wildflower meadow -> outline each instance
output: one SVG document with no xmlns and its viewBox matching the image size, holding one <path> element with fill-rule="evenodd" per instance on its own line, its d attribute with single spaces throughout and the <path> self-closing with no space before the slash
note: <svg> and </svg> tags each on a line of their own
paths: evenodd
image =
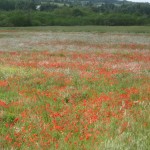
<svg viewBox="0 0 150 150">
<path fill-rule="evenodd" d="M 69 32 L 33 31 L 0 30 L 0 149 L 3 150 L 59 150 L 148 150 L 150 147 L 150 34 L 142 33 L 107 33 Z"/>
</svg>

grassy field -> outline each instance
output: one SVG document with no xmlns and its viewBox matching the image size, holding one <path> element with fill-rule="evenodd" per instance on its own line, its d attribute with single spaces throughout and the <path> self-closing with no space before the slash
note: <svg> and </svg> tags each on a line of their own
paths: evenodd
<svg viewBox="0 0 150 150">
<path fill-rule="evenodd" d="M 32 32 L 37 31 L 35 32 L 39 31 L 39 32 L 43 31 L 48 32 L 46 31 L 61 32 L 92 32 L 105 33 L 109 32 L 114 33 L 112 32 L 125 33 L 148 33 L 149 35 L 150 31 L 150 26 L 44 26 L 42 27 L 10 27 L 12 28 L 6 27 L 0 28 L 0 32 L 2 30 L 6 30 L 23 31 L 30 31 Z"/>
<path fill-rule="evenodd" d="M 89 27 L 38 27 L 34 28 L 0 28 L 0 150 L 32 150 L 36 149 L 41 150 L 94 150 L 149 150 L 150 144 L 150 67 L 150 29 L 147 27 L 97 27 L 93 28 Z"/>
</svg>

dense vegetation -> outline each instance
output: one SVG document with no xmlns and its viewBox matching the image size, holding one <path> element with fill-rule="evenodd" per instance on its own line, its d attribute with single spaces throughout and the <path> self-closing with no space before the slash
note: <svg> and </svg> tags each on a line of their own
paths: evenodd
<svg viewBox="0 0 150 150">
<path fill-rule="evenodd" d="M 150 25 L 150 4 L 148 3 L 122 3 L 118 4 L 114 3 L 103 3 L 99 6 L 96 6 L 92 4 L 88 4 L 83 6 L 79 5 L 65 5 L 67 4 L 62 5 L 55 3 L 46 2 L 44 3 L 39 3 L 39 1 L 31 0 L 0 0 L 0 26 L 35 26 L 62 25 L 69 25 L 67 26 L 76 25 Z M 39 8 L 38 10 L 38 6 L 40 6 Z"/>
</svg>

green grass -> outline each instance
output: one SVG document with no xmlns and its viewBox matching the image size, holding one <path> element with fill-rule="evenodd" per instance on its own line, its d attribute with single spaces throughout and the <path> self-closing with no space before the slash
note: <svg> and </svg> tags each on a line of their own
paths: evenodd
<svg viewBox="0 0 150 150">
<path fill-rule="evenodd" d="M 59 32 L 90 32 L 107 33 L 145 33 L 150 34 L 150 26 L 41 26 L 43 27 L 39 26 L 41 27 L 0 27 L 0 31 L 3 30 L 7 30 L 12 31 L 10 30 L 19 31 L 39 31 L 37 32 L 43 31 L 48 32 L 46 31 Z"/>
</svg>

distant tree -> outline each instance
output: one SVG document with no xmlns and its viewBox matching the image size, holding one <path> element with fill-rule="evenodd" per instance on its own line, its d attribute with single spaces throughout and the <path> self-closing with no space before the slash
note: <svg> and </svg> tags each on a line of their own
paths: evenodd
<svg viewBox="0 0 150 150">
<path fill-rule="evenodd" d="M 76 8 L 77 9 L 73 9 L 72 15 L 76 17 L 79 16 L 83 16 L 84 14 L 80 9 Z"/>
<path fill-rule="evenodd" d="M 16 9 L 25 10 L 32 10 L 30 9 L 35 10 L 36 9 L 36 5 L 35 0 L 18 0 L 16 3 Z"/>
<path fill-rule="evenodd" d="M 41 6 L 40 10 L 43 11 L 52 11 L 56 9 L 57 7 L 58 9 L 58 6 L 53 4 L 47 3 L 43 3 L 45 4 L 41 4 Z"/>
<path fill-rule="evenodd" d="M 7 11 L 16 9 L 15 8 L 15 1 L 13 0 L 0 0 L 0 10 L 6 10 Z"/>
</svg>

